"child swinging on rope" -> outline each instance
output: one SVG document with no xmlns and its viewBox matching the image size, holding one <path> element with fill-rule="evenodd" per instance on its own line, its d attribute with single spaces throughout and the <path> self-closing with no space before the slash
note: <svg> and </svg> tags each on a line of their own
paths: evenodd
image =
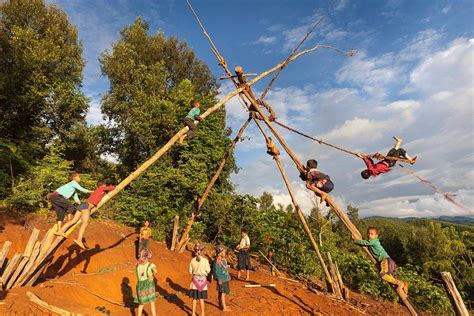
<svg viewBox="0 0 474 316">
<path fill-rule="evenodd" d="M 200 112 L 200 108 L 199 110 L 200 105 L 199 101 L 195 100 L 191 100 L 190 104 L 192 108 L 187 115 L 184 120 L 184 125 L 188 127 L 189 131 L 185 134 L 180 137 L 179 142 L 182 145 L 186 136 L 187 136 L 189 140 L 190 138 L 195 137 L 194 136 L 196 132 L 196 126 L 194 122 L 196 120 L 200 122 L 202 121 L 202 118 L 199 116 Z"/>
<path fill-rule="evenodd" d="M 391 259 L 381 244 L 379 238 L 379 232 L 377 228 L 373 227 L 369 227 L 367 231 L 368 240 L 358 240 L 353 236 L 354 243 L 361 246 L 367 246 L 374 257 L 377 261 L 379 265 L 380 269 L 380 277 L 387 282 L 393 284 L 397 286 L 397 291 L 402 295 L 406 296 L 408 293 L 408 285 L 406 282 L 396 279 L 395 276 L 397 266 L 395 262 Z"/>
<path fill-rule="evenodd" d="M 329 176 L 317 170 L 318 162 L 313 159 L 307 161 L 306 170 L 306 174 L 305 178 L 306 182 L 306 187 L 316 193 L 320 198 L 320 203 L 324 202 L 328 193 L 329 193 L 334 189 L 334 185 Z M 321 195 L 315 190 L 315 188 L 323 192 Z"/>
<path fill-rule="evenodd" d="M 372 176 L 374 177 L 380 174 L 390 172 L 391 168 L 395 166 L 397 160 L 388 159 L 384 159 L 374 164 L 373 160 L 362 153 L 357 154 L 357 156 L 363 159 L 367 167 L 368 168 L 364 170 L 360 173 L 363 179 L 367 179 Z M 404 160 L 408 160 L 412 164 L 416 163 L 416 157 L 410 158 L 404 149 L 400 147 L 402 139 L 396 137 L 392 137 L 395 139 L 395 144 L 393 148 L 387 153 L 386 157 L 390 157 L 399 158 Z M 382 155 L 376 154 L 375 153 L 374 158 Z"/>
<path fill-rule="evenodd" d="M 201 256 L 201 254 L 204 250 L 204 246 L 198 243 L 194 246 L 194 251 L 195 257 L 191 261 L 189 267 L 189 272 L 192 276 L 192 280 L 190 286 L 189 296 L 193 299 L 192 308 L 192 316 L 196 315 L 196 309 L 197 301 L 200 300 L 201 311 L 201 315 L 205 315 L 205 309 L 204 300 L 208 298 L 207 287 L 208 282 L 207 277 L 211 270 L 209 262 L 207 258 Z"/>
<path fill-rule="evenodd" d="M 65 233 L 69 228 L 75 224 L 81 219 L 81 225 L 79 229 L 78 236 L 74 241 L 78 246 L 84 250 L 88 249 L 83 242 L 83 238 L 89 219 L 91 210 L 97 206 L 106 193 L 115 189 L 114 185 L 107 186 L 105 181 L 98 181 L 95 191 L 89 191 L 92 192 L 86 202 L 81 204 L 77 207 L 73 219 L 64 224 L 64 226 L 55 234 L 60 236 L 67 237 Z"/>
</svg>

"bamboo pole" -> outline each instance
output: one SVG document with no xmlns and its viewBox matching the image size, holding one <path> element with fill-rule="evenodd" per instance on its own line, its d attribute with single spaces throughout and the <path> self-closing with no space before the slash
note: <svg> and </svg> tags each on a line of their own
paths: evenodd
<svg viewBox="0 0 474 316">
<path fill-rule="evenodd" d="M 41 243 L 42 242 L 38 241 L 35 244 L 34 248 L 31 255 L 30 256 L 28 262 L 25 267 L 21 273 L 18 277 L 16 281 L 12 284 L 12 288 L 17 287 L 20 285 L 24 277 L 30 270 L 33 266 L 38 256 L 40 251 Z"/>
<path fill-rule="evenodd" d="M 305 232 L 310 240 L 311 244 L 317 255 L 324 272 L 327 281 L 328 287 L 328 292 L 334 292 L 335 288 L 334 287 L 333 281 L 328 270 L 324 260 L 319 250 L 319 248 L 313 236 L 309 227 L 306 222 L 304 215 L 300 208 L 292 189 L 289 181 L 279 158 L 279 156 L 275 156 L 275 161 L 280 171 L 290 196 L 299 220 L 303 226 Z"/>
<path fill-rule="evenodd" d="M 49 304 L 42 300 L 37 296 L 31 292 L 27 291 L 26 295 L 31 302 L 52 312 L 58 314 L 62 316 L 71 316 L 75 315 L 78 316 L 82 314 L 75 314 Z"/>
<path fill-rule="evenodd" d="M 184 249 L 186 241 L 187 240 L 193 224 L 195 219 L 195 213 L 199 211 L 205 201 L 206 201 L 209 194 L 215 183 L 219 177 L 225 165 L 228 158 L 232 153 L 239 140 L 241 139 L 243 133 L 249 124 L 251 119 L 252 118 L 248 118 L 244 123 L 235 137 L 229 146 L 228 150 L 224 155 L 215 173 L 211 179 L 208 183 L 201 196 L 197 201 L 197 210 L 192 212 L 190 217 L 184 230 L 180 240 L 176 248 L 180 253 Z"/>
<path fill-rule="evenodd" d="M 278 277 L 281 273 L 280 272 L 274 264 L 259 250 L 259 252 L 263 257 L 273 268 L 277 273 Z"/>
<path fill-rule="evenodd" d="M 171 241 L 170 250 L 173 251 L 174 251 L 176 246 L 177 238 L 179 227 L 179 215 L 175 215 L 174 220 L 172 236 Z"/>
<path fill-rule="evenodd" d="M 457 316 L 469 316 L 469 312 L 466 307 L 461 296 L 458 291 L 450 272 L 441 272 L 441 276 L 444 283 L 445 288 L 454 310 Z"/>
</svg>

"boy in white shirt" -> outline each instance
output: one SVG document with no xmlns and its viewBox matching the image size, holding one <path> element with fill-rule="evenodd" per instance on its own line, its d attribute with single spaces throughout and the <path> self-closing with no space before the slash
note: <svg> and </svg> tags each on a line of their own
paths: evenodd
<svg viewBox="0 0 474 316">
<path fill-rule="evenodd" d="M 248 281 L 249 279 L 249 271 L 251 267 L 249 248 L 250 250 L 250 240 L 247 231 L 243 230 L 241 232 L 241 240 L 238 246 L 237 247 L 238 252 L 239 250 L 238 257 L 238 267 L 237 265 L 238 273 L 238 277 L 236 278 L 240 279 L 240 276 L 241 270 L 246 270 L 246 279 L 244 280 Z"/>
</svg>

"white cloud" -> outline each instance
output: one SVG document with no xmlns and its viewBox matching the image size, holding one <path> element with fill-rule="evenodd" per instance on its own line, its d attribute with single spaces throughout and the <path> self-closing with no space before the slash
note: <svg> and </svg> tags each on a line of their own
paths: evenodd
<svg viewBox="0 0 474 316">
<path fill-rule="evenodd" d="M 402 146 L 412 155 L 418 155 L 419 160 L 412 168 L 417 174 L 433 182 L 443 190 L 457 194 L 455 199 L 472 209 L 474 208 L 474 108 L 471 103 L 474 98 L 472 75 L 472 40 L 458 39 L 440 49 L 439 41 L 442 37 L 428 29 L 407 40 L 407 45 L 398 51 L 371 58 L 364 52 L 355 63 L 351 60 L 338 71 L 340 83 L 352 83 L 355 88 L 317 90 L 313 87 L 287 87 L 274 90 L 266 97 L 276 110 L 280 120 L 308 134 L 313 135 L 355 151 L 372 152 L 388 150 L 392 144 L 392 136 L 400 136 L 405 140 Z M 280 129 L 289 144 L 302 160 L 317 158 L 322 171 L 329 174 L 335 183 L 334 197 L 344 205 L 351 204 L 361 208 L 361 215 L 410 216 L 467 215 L 471 213 L 455 206 L 415 178 L 397 167 L 390 173 L 364 181 L 359 174 L 365 165 L 358 159 Z M 277 169 L 265 154 L 259 153 L 248 160 L 234 181 L 240 184 L 238 192 L 260 194 L 265 190 L 276 195 L 275 201 L 287 205 L 290 200 Z M 300 180 L 292 162 L 282 153 L 285 167 L 302 209 L 307 213 L 312 207 L 311 197 Z M 368 93 L 370 84 L 376 93 Z M 411 91 L 410 98 L 400 97 Z M 352 77 L 355 72 L 357 81 L 355 85 Z M 390 91 L 390 102 L 386 96 Z"/>
<path fill-rule="evenodd" d="M 338 0 L 335 3 L 335 7 L 333 8 L 337 11 L 342 11 L 345 7 L 346 9 L 347 4 L 347 0 Z"/>
<path fill-rule="evenodd" d="M 451 9 L 451 5 L 446 5 L 442 10 L 441 9 L 442 13 L 447 14 Z"/>
<path fill-rule="evenodd" d="M 276 37 L 274 36 L 268 36 L 265 35 L 261 36 L 253 43 L 258 44 L 269 45 L 273 44 L 276 40 Z"/>
</svg>

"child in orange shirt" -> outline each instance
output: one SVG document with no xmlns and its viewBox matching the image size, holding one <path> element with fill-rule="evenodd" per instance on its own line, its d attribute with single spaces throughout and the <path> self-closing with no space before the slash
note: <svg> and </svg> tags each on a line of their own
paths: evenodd
<svg viewBox="0 0 474 316">
<path fill-rule="evenodd" d="M 147 219 L 144 223 L 144 226 L 140 228 L 140 235 L 139 250 L 140 254 L 142 250 L 149 250 L 149 238 L 150 238 L 152 234 L 152 230 L 151 230 L 149 221 Z"/>
</svg>

